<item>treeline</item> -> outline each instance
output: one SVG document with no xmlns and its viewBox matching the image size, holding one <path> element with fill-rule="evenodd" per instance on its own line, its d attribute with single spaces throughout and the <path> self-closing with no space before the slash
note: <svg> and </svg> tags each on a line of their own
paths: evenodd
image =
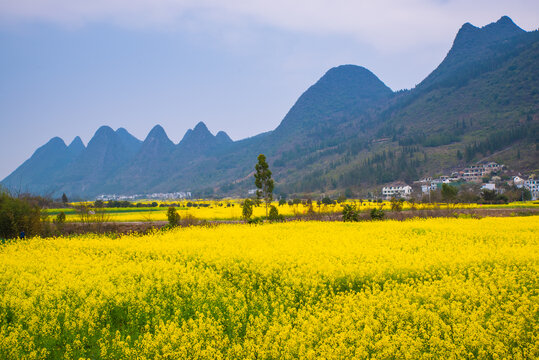
<svg viewBox="0 0 539 360">
<path fill-rule="evenodd" d="M 336 177 L 328 177 L 327 174 L 333 168 L 335 164 L 331 164 L 325 169 L 316 170 L 303 177 L 299 181 L 280 187 L 280 190 L 291 193 L 324 191 L 330 189 L 353 187 L 357 186 L 359 183 L 376 185 L 397 180 L 412 181 L 418 177 L 418 171 L 423 164 L 427 161 L 427 157 L 426 153 L 422 152 L 418 146 L 405 146 L 397 150 L 386 150 L 375 154 L 365 160 L 360 164 L 345 172 Z M 347 163 L 347 155 L 338 163 Z"/>
<path fill-rule="evenodd" d="M 460 141 L 459 135 L 455 133 L 447 133 L 428 135 L 422 132 L 397 139 L 400 146 L 420 145 L 426 147 L 436 147 Z"/>
<path fill-rule="evenodd" d="M 425 153 L 419 151 L 419 148 L 415 146 L 404 147 L 399 151 L 383 151 L 382 153 L 376 154 L 366 160 L 360 165 L 340 175 L 337 184 L 343 187 L 355 186 L 359 183 L 374 184 L 378 184 L 390 182 L 399 179 L 406 181 L 412 181 L 418 177 L 418 169 L 426 162 L 427 158 Z"/>
<path fill-rule="evenodd" d="M 301 161 L 301 165 L 304 166 L 312 164 L 318 161 L 322 158 L 337 154 L 341 155 L 352 156 L 356 155 L 363 150 L 369 148 L 369 141 L 365 138 L 351 137 L 353 138 L 339 139 L 330 139 L 305 146 L 301 146 L 297 145 L 292 149 L 282 152 L 278 158 L 273 161 L 272 166 L 277 167 L 284 167 L 295 161 Z"/>
<path fill-rule="evenodd" d="M 531 127 L 533 126 L 522 125 L 524 126 L 514 127 L 508 130 L 500 130 L 490 135 L 484 140 L 466 146 L 464 156 L 467 161 L 472 161 L 478 152 L 484 156 L 492 153 L 512 144 L 517 141 L 528 137 L 534 139 L 537 143 L 537 126 Z"/>
<path fill-rule="evenodd" d="M 184 206 L 189 207 L 209 207 L 211 204 L 203 203 L 198 203 L 189 201 L 183 204 L 179 203 L 160 203 L 156 202 L 146 203 L 136 203 L 128 201 L 121 201 L 111 200 L 109 201 L 97 200 L 93 203 L 95 208 L 144 208 L 167 207 L 180 207 Z"/>
</svg>

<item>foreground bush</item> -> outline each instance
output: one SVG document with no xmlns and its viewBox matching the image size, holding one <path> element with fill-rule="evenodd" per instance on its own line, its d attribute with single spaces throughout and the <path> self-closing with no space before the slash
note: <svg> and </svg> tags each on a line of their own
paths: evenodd
<svg viewBox="0 0 539 360">
<path fill-rule="evenodd" d="M 538 320 L 539 223 L 537 217 L 514 218 L 450 219 L 349 223 L 297 222 L 257 226 L 225 225 L 211 228 L 197 227 L 183 228 L 145 236 L 123 236 L 115 239 L 94 235 L 68 238 L 34 239 L 0 246 L 0 359 L 202 359 L 279 359 L 283 358 L 340 359 L 533 359 L 539 357 Z"/>
<path fill-rule="evenodd" d="M 40 209 L 36 206 L 23 199 L 15 198 L 5 191 L 0 188 L 0 239 L 11 239 L 19 237 L 22 231 L 27 236 L 33 236 L 39 234 L 41 230 L 41 216 Z"/>
</svg>

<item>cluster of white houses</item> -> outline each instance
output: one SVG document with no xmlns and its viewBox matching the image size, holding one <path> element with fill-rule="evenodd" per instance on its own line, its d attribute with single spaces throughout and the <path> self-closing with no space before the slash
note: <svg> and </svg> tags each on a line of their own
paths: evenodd
<svg viewBox="0 0 539 360">
<path fill-rule="evenodd" d="M 532 198 L 532 200 L 538 200 L 539 198 L 539 180 L 534 178 L 530 178 L 526 180 L 523 179 L 516 175 L 513 179 L 513 183 L 517 188 L 521 188 L 523 187 L 527 189 L 531 192 Z"/>
<path fill-rule="evenodd" d="M 478 183 L 483 183 L 480 189 L 497 190 L 495 182 L 502 179 L 497 177 L 492 177 L 491 182 L 484 183 L 483 179 L 491 175 L 500 173 L 504 166 L 493 162 L 489 162 L 470 166 L 459 171 L 452 172 L 450 176 L 441 176 L 435 179 L 427 177 L 413 183 L 419 185 L 423 194 L 427 194 L 438 189 L 444 183 L 448 184 L 459 181 Z M 398 198 L 409 198 L 413 191 L 413 187 L 403 182 L 395 182 L 383 187 L 382 194 L 385 199 Z M 537 200 L 539 197 L 539 181 L 534 178 L 530 178 L 526 180 L 518 176 L 514 176 L 510 183 L 518 188 L 524 187 L 530 191 L 532 196 L 532 200 Z"/>
<path fill-rule="evenodd" d="M 409 198 L 412 193 L 412 187 L 402 182 L 396 182 L 382 188 L 382 194 L 385 199 L 390 199 L 394 197 L 397 198 Z"/>
<path fill-rule="evenodd" d="M 107 194 L 100 195 L 95 199 L 106 201 L 113 200 L 126 201 L 130 201 L 143 199 L 154 200 L 168 200 L 187 199 L 191 198 L 191 192 L 174 192 L 172 193 L 163 193 L 141 194 L 129 195 Z"/>
</svg>

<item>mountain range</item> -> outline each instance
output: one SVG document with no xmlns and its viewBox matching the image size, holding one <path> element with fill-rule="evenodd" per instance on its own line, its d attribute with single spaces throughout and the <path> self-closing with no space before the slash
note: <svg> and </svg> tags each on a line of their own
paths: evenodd
<svg viewBox="0 0 539 360">
<path fill-rule="evenodd" d="M 382 184 L 396 180 L 411 181 L 425 175 L 434 175 L 486 159 L 498 161 L 518 171 L 532 171 L 537 170 L 539 113 L 539 31 L 526 32 L 505 16 L 496 22 L 480 28 L 467 23 L 460 28 L 450 50 L 440 65 L 412 90 L 394 92 L 371 72 L 361 66 L 344 65 L 333 68 L 302 94 L 275 130 L 235 142 L 222 130 L 214 136 L 202 122 L 186 132 L 179 144 L 174 144 L 160 125 L 154 127 L 143 142 L 122 128 L 114 130 L 107 126 L 99 128 L 86 147 L 78 136 L 69 146 L 57 136 L 35 151 L 32 156 L 1 182 L 10 190 L 58 196 L 65 193 L 73 197 L 92 198 L 100 194 L 126 194 L 161 192 L 191 191 L 200 196 L 221 195 L 245 195 L 245 191 L 253 187 L 252 175 L 257 155 L 262 152 L 267 156 L 276 181 L 276 191 L 280 193 L 328 193 L 349 189 L 360 195 Z"/>
</svg>

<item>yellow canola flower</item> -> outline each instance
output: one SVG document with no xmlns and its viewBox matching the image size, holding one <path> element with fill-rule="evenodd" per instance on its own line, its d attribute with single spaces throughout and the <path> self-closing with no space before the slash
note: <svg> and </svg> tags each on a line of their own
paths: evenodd
<svg viewBox="0 0 539 360">
<path fill-rule="evenodd" d="M 126 235 L 115 239 L 98 235 L 58 238 L 37 238 L 5 244 L 0 247 L 0 359 L 296 359 L 463 359 L 530 359 L 539 357 L 539 297 L 539 268 L 538 217 L 515 217 L 511 218 L 445 219 L 351 223 L 296 222 L 255 226 L 243 224 L 186 228 L 140 236 Z"/>
<path fill-rule="evenodd" d="M 201 220 L 240 220 L 242 216 L 241 200 L 222 200 L 220 201 L 154 201 L 161 206 L 149 208 L 104 208 L 105 213 L 103 217 L 106 221 L 117 222 L 146 222 L 167 221 L 167 211 L 169 205 L 175 205 L 180 217 L 185 218 L 191 216 Z M 369 211 L 374 208 L 391 209 L 390 201 L 372 202 L 365 200 L 348 200 L 344 202 L 327 205 L 323 204 L 318 205 L 314 200 L 311 204 L 303 203 L 292 205 L 287 204 L 281 205 L 276 201 L 271 204 L 277 207 L 279 214 L 287 217 L 307 214 L 311 211 L 322 214 L 341 214 L 345 204 L 355 205 L 361 211 Z M 534 201 L 495 205 L 469 204 L 419 203 L 403 202 L 402 207 L 403 211 L 414 209 L 421 210 L 488 209 L 506 209 L 533 208 L 539 207 L 539 202 Z M 51 215 L 51 221 L 61 211 L 66 212 L 66 222 L 81 222 L 81 218 L 74 209 L 50 209 L 46 211 Z M 265 204 L 253 208 L 253 216 L 262 217 L 266 215 Z M 141 201 L 141 203 L 152 203 L 147 201 Z M 83 203 L 89 206 L 93 203 Z M 82 203 L 74 203 L 77 205 Z"/>
</svg>

